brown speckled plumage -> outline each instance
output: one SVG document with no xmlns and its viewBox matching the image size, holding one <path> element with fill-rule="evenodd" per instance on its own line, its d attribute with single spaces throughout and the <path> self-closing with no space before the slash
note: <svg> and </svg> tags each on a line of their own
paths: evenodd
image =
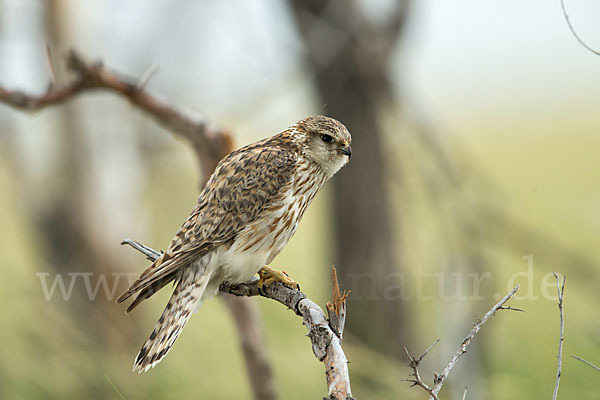
<svg viewBox="0 0 600 400">
<path fill-rule="evenodd" d="M 136 298 L 128 308 L 128 312 L 171 281 L 177 282 L 175 290 L 151 335 L 136 358 L 133 370 L 144 371 L 158 363 L 170 349 L 192 313 L 204 298 L 214 295 L 223 281 L 238 283 L 247 280 L 281 251 L 294 232 L 307 207 L 320 187 L 349 160 L 351 136 L 342 124 L 328 117 L 317 116 L 306 118 L 288 129 L 274 136 L 246 146 L 229 154 L 220 162 L 201 193 L 191 214 L 178 231 L 164 254 L 145 270 L 131 286 L 117 301 L 121 302 L 136 294 Z"/>
</svg>

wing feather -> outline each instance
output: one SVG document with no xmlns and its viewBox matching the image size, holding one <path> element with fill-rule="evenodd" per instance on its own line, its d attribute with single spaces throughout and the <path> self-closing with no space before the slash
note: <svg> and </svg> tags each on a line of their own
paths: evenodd
<svg viewBox="0 0 600 400">
<path fill-rule="evenodd" d="M 270 144 L 273 138 L 240 149 L 231 153 L 220 162 L 200 195 L 196 206 L 191 214 L 178 231 L 164 254 L 145 270 L 126 292 L 121 295 L 117 301 L 121 302 L 138 292 L 143 291 L 134 302 L 133 307 L 172 280 L 176 271 L 211 251 L 216 247 L 235 239 L 236 235 L 250 223 L 260 217 L 262 211 L 270 205 L 270 201 L 279 194 L 284 192 L 290 183 L 292 174 L 298 158 L 296 153 L 277 144 Z"/>
</svg>

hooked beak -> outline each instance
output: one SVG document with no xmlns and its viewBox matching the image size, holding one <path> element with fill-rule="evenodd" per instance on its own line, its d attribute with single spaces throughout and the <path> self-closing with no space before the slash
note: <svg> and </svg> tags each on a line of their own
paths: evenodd
<svg viewBox="0 0 600 400">
<path fill-rule="evenodd" d="M 348 145 L 339 149 L 340 153 L 349 157 L 350 158 L 352 154 L 352 150 L 350 146 Z"/>
</svg>

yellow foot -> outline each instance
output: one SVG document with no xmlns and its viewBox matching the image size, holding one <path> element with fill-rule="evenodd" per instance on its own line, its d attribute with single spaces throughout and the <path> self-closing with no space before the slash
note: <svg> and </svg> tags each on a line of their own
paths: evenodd
<svg viewBox="0 0 600 400">
<path fill-rule="evenodd" d="M 297 281 L 291 279 L 287 273 L 278 271 L 267 266 L 265 266 L 258 271 L 259 278 L 258 287 L 262 293 L 263 288 L 271 285 L 276 282 L 281 282 L 285 285 L 292 288 L 300 290 L 300 287 Z"/>
</svg>

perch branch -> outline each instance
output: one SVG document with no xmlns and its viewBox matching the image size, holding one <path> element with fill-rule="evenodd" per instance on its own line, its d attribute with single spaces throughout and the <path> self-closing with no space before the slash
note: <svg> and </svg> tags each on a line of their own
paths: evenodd
<svg viewBox="0 0 600 400">
<path fill-rule="evenodd" d="M 329 395 L 331 399 L 346 399 L 351 398 L 351 394 L 350 383 L 348 378 L 347 361 L 341 347 L 346 315 L 346 299 L 351 291 L 340 292 L 337 276 L 336 268 L 332 266 L 331 282 L 332 280 L 332 301 L 326 304 L 326 308 L 328 315 L 328 325 L 335 335 L 330 345 L 327 349 L 327 353 L 323 361 L 326 367 L 326 373 Z"/>
<path fill-rule="evenodd" d="M 335 322 L 328 321 L 322 309 L 315 303 L 306 297 L 304 293 L 297 289 L 291 288 L 279 282 L 264 288 L 259 292 L 258 285 L 258 279 L 236 285 L 224 284 L 220 285 L 220 291 L 238 296 L 261 296 L 275 300 L 287 307 L 303 318 L 303 323 L 307 328 L 314 355 L 325 364 L 328 389 L 328 399 L 335 400 L 353 400 L 351 390 L 347 365 L 347 359 L 341 345 L 342 332 L 336 333 L 337 329 L 343 328 L 345 316 L 345 299 L 348 292 L 340 294 L 335 271 L 332 272 L 333 294 L 333 303 L 329 303 L 327 308 L 329 311 L 329 304 L 337 304 L 333 309 L 339 307 L 340 313 Z M 121 244 L 128 244 L 145 255 L 149 260 L 153 261 L 159 257 L 160 253 L 131 239 L 125 239 Z"/>
<path fill-rule="evenodd" d="M 584 359 L 573 354 L 570 355 L 570 356 L 575 359 L 580 361 L 586 364 L 594 369 L 599 372 L 600 372 L 600 367 L 599 367 L 592 363 Z"/>
<path fill-rule="evenodd" d="M 413 370 L 411 376 L 415 379 L 407 379 L 407 381 L 412 383 L 412 386 L 419 386 L 429 393 L 430 399 L 437 400 L 440 391 L 447 377 L 459 358 L 467 352 L 467 348 L 474 337 L 489 318 L 494 315 L 497 311 L 502 310 L 523 311 L 523 310 L 503 305 L 520 289 L 518 285 L 492 307 L 480 320 L 476 321 L 473 327 L 466 337 L 462 341 L 460 346 L 453 356 L 448 364 L 443 370 L 441 374 L 434 374 L 434 383 L 431 388 L 423 382 L 418 371 L 419 364 L 437 342 L 433 344 L 418 358 L 413 357 L 406 349 L 409 359 L 409 365 Z"/>
<path fill-rule="evenodd" d="M 556 280 L 558 297 L 558 305 L 560 316 L 560 331 L 558 351 L 557 371 L 554 390 L 552 399 L 555 400 L 557 399 L 560 380 L 561 376 L 562 366 L 562 357 L 564 337 L 564 325 L 563 302 L 563 298 L 566 276 L 563 277 L 562 287 L 561 287 L 559 278 L 556 273 L 553 272 L 554 276 Z"/>
</svg>

